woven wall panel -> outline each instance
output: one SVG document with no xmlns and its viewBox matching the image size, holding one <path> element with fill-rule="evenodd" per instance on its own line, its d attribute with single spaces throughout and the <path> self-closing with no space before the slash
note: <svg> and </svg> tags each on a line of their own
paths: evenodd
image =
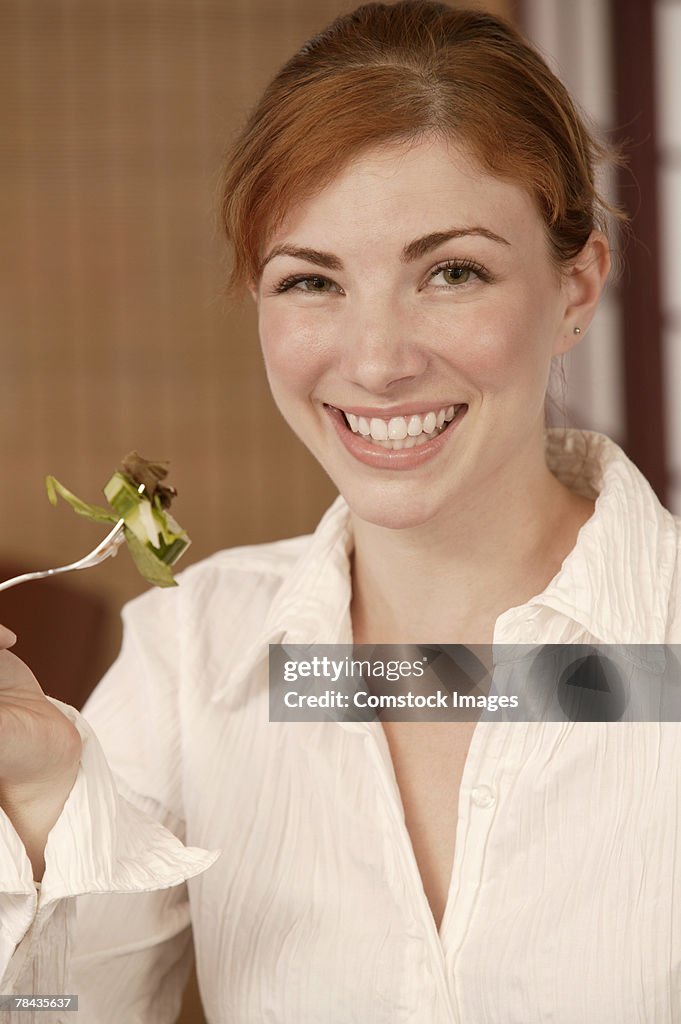
<svg viewBox="0 0 681 1024">
<path fill-rule="evenodd" d="M 0 143 L 2 249 L 0 257 L 1 313 L 0 435 L 2 556 L 34 568 L 71 560 L 95 542 L 99 529 L 76 518 L 66 507 L 52 511 L 44 496 L 43 476 L 51 471 L 78 493 L 93 500 L 122 454 L 134 446 L 149 456 L 170 458 L 180 494 L 176 513 L 193 535 L 192 561 L 222 547 L 310 529 L 333 490 L 282 423 L 267 395 L 251 308 L 229 309 L 223 299 L 224 252 L 215 221 L 215 191 L 223 145 L 274 68 L 301 40 L 334 13 L 334 4 L 318 3 L 308 13 L 275 6 L 200 2 L 9 1 L 2 5 L 0 100 L 4 129 Z M 77 585 L 105 590 L 114 606 L 144 587 L 124 557 L 78 578 Z M 11 621 L 10 594 L 3 599 L 4 619 Z"/>
<path fill-rule="evenodd" d="M 177 516 L 194 538 L 185 565 L 221 547 L 265 540 L 311 530 L 334 494 L 332 486 L 284 425 L 268 396 L 251 307 L 228 308 L 221 295 L 225 276 L 224 251 L 216 223 L 215 199 L 221 155 L 228 139 L 273 71 L 302 41 L 337 14 L 354 6 L 325 0 L 271 3 L 255 0 L 2 0 L 0 7 L 0 221 L 3 230 L 0 251 L 0 559 L 37 569 L 73 560 L 94 545 L 102 531 L 62 507 L 54 511 L 46 500 L 42 478 L 51 472 L 85 499 L 101 500 L 99 490 L 123 454 L 133 447 L 150 457 L 170 459 L 178 490 Z M 103 596 L 112 612 L 99 663 L 92 665 L 92 684 L 118 647 L 118 606 L 145 587 L 125 554 L 72 580 L 74 587 Z M 12 593 L 0 596 L 0 620 L 12 624 Z M 34 635 L 22 638 L 27 646 L 41 642 L 46 624 L 36 621 Z M 201 1011 L 190 1006 L 182 1019 L 199 1024 Z M 507 3 L 488 4 L 505 14 Z"/>
<path fill-rule="evenodd" d="M 226 259 L 214 212 L 220 160 L 226 142 L 276 67 L 307 37 L 348 6 L 329 1 L 273 3 L 256 0 L 4 0 L 0 8 L 0 153 L 2 246 L 0 250 L 0 462 L 4 485 L 0 491 L 1 555 L 33 568 L 69 561 L 83 553 L 99 536 L 98 528 L 79 519 L 66 507 L 53 510 L 44 498 L 43 476 L 50 471 L 83 497 L 94 499 L 122 454 L 134 447 L 148 456 L 170 459 L 180 495 L 176 514 L 195 539 L 187 563 L 227 545 L 255 542 L 311 529 L 334 494 L 331 485 L 281 421 L 270 400 L 262 370 L 252 308 L 229 309 L 222 296 Z M 114 608 L 144 587 L 125 557 L 78 577 L 75 585 L 105 594 Z M 0 619 L 12 620 L 10 594 L 0 603 Z"/>
</svg>

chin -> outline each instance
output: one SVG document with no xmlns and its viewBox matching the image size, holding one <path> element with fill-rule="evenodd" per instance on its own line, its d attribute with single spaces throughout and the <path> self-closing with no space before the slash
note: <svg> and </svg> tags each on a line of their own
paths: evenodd
<svg viewBox="0 0 681 1024">
<path fill-rule="evenodd" d="M 396 488 L 394 493 L 383 491 L 381 494 L 381 489 L 366 488 L 362 490 L 340 490 L 354 515 L 365 522 L 388 529 L 403 530 L 420 527 L 431 521 L 436 513 L 431 501 L 425 496 L 406 496 L 401 488 Z"/>
</svg>

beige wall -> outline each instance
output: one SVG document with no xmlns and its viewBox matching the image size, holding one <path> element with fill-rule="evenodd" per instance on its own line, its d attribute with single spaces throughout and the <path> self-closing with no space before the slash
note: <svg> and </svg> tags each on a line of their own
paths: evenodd
<svg viewBox="0 0 681 1024">
<path fill-rule="evenodd" d="M 268 396 L 258 348 L 253 311 L 247 304 L 229 309 L 223 299 L 224 252 L 215 218 L 215 192 L 222 148 L 275 68 L 306 38 L 339 13 L 356 6 L 329 0 L 46 0 L 3 0 L 0 10 L 0 224 L 0 470 L 0 561 L 9 558 L 30 569 L 69 562 L 93 546 L 102 531 L 63 507 L 53 510 L 45 498 L 43 476 L 51 472 L 83 498 L 101 501 L 100 490 L 122 455 L 134 447 L 148 457 L 169 459 L 180 495 L 175 513 L 194 539 L 184 565 L 226 546 L 251 543 L 310 530 L 334 494 L 332 486 L 281 421 Z M 101 662 L 92 666 L 92 683 L 118 648 L 118 606 L 145 587 L 125 554 L 73 580 L 75 586 L 101 594 L 112 612 Z M 0 620 L 12 624 L 12 593 L 0 596 Z M 51 652 L 56 660 L 73 638 L 64 635 Z M 36 621 L 31 642 L 40 644 L 44 625 Z M 184 1019 L 200 1022 L 200 1011 L 191 1009 Z M 505 12 L 507 3 L 488 5 Z"/>
<path fill-rule="evenodd" d="M 228 308 L 222 296 L 224 251 L 215 217 L 215 191 L 223 146 L 275 68 L 294 48 L 336 14 L 355 6 L 331 0 L 240 0 L 3 0 L 0 12 L 0 219 L 3 241 L 0 251 L 0 521 L 0 555 L 35 569 L 74 559 L 92 546 L 101 532 L 63 506 L 53 511 L 44 496 L 43 477 L 52 472 L 82 497 L 94 500 L 121 456 L 133 447 L 149 457 L 169 459 L 180 495 L 176 515 L 194 538 L 185 565 L 219 548 L 309 531 L 333 496 L 332 486 L 281 421 L 267 394 L 251 307 Z M 76 585 L 102 593 L 114 609 L 144 586 L 124 556 L 78 578 Z M 0 621 L 12 618 L 10 594 L 0 601 Z"/>
</svg>

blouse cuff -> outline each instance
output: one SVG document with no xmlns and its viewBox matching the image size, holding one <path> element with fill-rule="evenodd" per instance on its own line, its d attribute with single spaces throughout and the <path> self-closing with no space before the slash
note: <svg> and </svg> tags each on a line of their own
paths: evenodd
<svg viewBox="0 0 681 1024">
<path fill-rule="evenodd" d="M 118 793 L 113 776 L 93 729 L 75 709 L 54 698 L 49 699 L 75 724 L 84 742 L 78 775 L 60 816 L 49 834 L 45 850 L 45 870 L 40 886 L 33 881 L 31 865 L 24 846 L 6 814 L 0 808 L 0 920 L 12 919 L 14 936 L 23 934 L 38 908 L 63 898 L 92 893 L 123 893 L 144 892 L 172 887 L 204 871 L 215 863 L 221 851 L 187 847 L 168 829 L 138 809 Z"/>
</svg>

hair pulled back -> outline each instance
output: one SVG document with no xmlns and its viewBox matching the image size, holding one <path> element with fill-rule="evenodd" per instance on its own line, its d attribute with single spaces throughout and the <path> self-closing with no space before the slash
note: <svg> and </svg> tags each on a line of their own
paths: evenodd
<svg viewBox="0 0 681 1024">
<path fill-rule="evenodd" d="M 292 205 L 320 191 L 360 152 L 384 144 L 436 136 L 465 146 L 488 173 L 524 186 L 535 199 L 546 226 L 551 256 L 560 270 L 578 255 L 595 227 L 606 232 L 608 212 L 623 220 L 625 216 L 603 199 L 595 186 L 595 169 L 600 161 L 621 162 L 615 149 L 595 139 L 563 85 L 533 48 L 510 23 L 488 13 L 453 8 L 431 0 L 401 0 L 395 4 L 369 3 L 339 18 L 300 48 L 272 79 L 228 154 L 222 197 L 222 220 L 234 253 L 230 289 L 259 280 L 264 241 L 281 223 Z"/>
</svg>

